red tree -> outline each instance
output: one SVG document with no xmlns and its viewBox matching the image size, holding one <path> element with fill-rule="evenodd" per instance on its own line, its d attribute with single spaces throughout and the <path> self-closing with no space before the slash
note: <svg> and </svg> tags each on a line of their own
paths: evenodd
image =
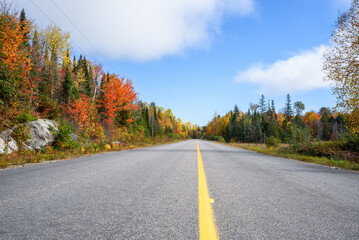
<svg viewBox="0 0 359 240">
<path fill-rule="evenodd" d="M 126 80 L 115 75 L 111 75 L 108 80 L 102 85 L 103 99 L 99 101 L 102 105 L 104 110 L 104 114 L 106 117 L 106 122 L 108 126 L 112 126 L 117 113 L 121 111 L 128 110 L 134 110 L 138 108 L 134 103 L 138 98 L 138 93 L 135 91 L 131 80 L 128 79 Z M 130 122 L 134 119 L 130 118 L 126 121 Z"/>
</svg>

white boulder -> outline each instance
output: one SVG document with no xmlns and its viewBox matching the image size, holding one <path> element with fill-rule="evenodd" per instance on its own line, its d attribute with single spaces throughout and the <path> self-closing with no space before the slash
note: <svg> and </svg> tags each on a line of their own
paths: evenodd
<svg viewBox="0 0 359 240">
<path fill-rule="evenodd" d="M 55 134 L 58 130 L 58 125 L 55 121 L 46 119 L 38 119 L 38 120 L 27 123 L 27 126 L 30 132 L 30 138 L 26 140 L 25 145 L 27 147 L 34 150 L 38 151 L 47 146 L 52 145 L 55 139 L 54 132 Z"/>
<path fill-rule="evenodd" d="M 26 124 L 29 131 L 29 139 L 26 140 L 25 143 L 21 143 L 25 149 L 38 151 L 47 146 L 52 145 L 55 139 L 55 134 L 58 130 L 58 125 L 55 121 L 46 119 L 37 119 L 39 120 L 29 122 Z M 14 127 L 14 128 L 6 130 L 0 133 L 0 154 L 7 153 L 12 153 L 19 150 L 18 144 L 16 142 L 13 138 L 12 135 L 17 126 Z"/>
</svg>

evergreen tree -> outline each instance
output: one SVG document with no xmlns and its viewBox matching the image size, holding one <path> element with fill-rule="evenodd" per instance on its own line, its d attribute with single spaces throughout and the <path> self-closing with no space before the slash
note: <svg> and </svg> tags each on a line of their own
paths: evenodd
<svg viewBox="0 0 359 240">
<path fill-rule="evenodd" d="M 72 90 L 73 92 L 74 85 L 72 79 L 71 73 L 68 66 L 67 68 L 66 66 L 66 70 L 64 80 L 62 83 L 62 91 L 63 101 L 66 102 L 71 99 L 73 95 Z"/>
<path fill-rule="evenodd" d="M 148 108 L 147 106 L 143 106 L 141 112 L 141 117 L 143 120 L 143 125 L 146 136 L 150 136 L 151 134 L 151 130 L 149 120 L 149 115 Z"/>
<path fill-rule="evenodd" d="M 329 119 L 330 111 L 328 108 L 324 108 L 324 107 L 320 109 L 320 113 L 321 115 L 320 122 L 321 126 L 320 136 L 322 140 L 326 141 L 330 140 L 330 136 Z"/>
<path fill-rule="evenodd" d="M 147 106 L 145 109 L 145 121 L 147 128 L 149 132 L 149 135 L 151 135 L 152 131 L 151 125 L 150 123 L 149 110 Z"/>
<path fill-rule="evenodd" d="M 152 115 L 150 119 L 151 121 L 151 127 L 152 137 L 155 137 L 157 128 L 157 120 L 156 109 L 156 105 L 153 101 L 150 105 L 152 109 L 153 114 Z"/>
<path fill-rule="evenodd" d="M 91 98 L 92 96 L 92 81 L 90 72 L 87 65 L 86 60 L 84 62 L 84 72 L 85 74 L 84 93 Z"/>
<path fill-rule="evenodd" d="M 27 21 L 25 11 L 23 8 L 20 14 L 20 28 L 22 32 L 23 30 L 23 35 L 25 40 L 22 44 L 22 47 L 30 49 L 28 48 L 30 48 L 29 39 L 29 31 L 25 30 L 27 23 Z"/>
<path fill-rule="evenodd" d="M 280 134 L 280 128 L 278 122 L 274 119 L 272 119 L 269 123 L 267 128 L 266 135 L 267 137 L 271 137 L 272 136 L 276 138 L 279 138 Z"/>
<path fill-rule="evenodd" d="M 238 120 L 240 116 L 240 114 L 239 109 L 237 105 L 235 105 L 234 110 L 232 113 L 229 124 L 228 125 L 227 131 L 228 135 L 228 140 L 233 139 L 238 139 L 239 137 L 239 124 Z"/>
<path fill-rule="evenodd" d="M 289 94 L 287 94 L 287 100 L 285 105 L 284 114 L 285 118 L 289 121 L 293 116 L 293 111 L 291 102 L 291 98 Z"/>
<path fill-rule="evenodd" d="M 108 83 L 110 79 L 110 73 L 108 71 L 107 75 L 107 79 L 106 79 Z"/>
<path fill-rule="evenodd" d="M 266 113 L 266 104 L 264 95 L 262 94 L 260 99 L 259 102 L 260 113 L 263 114 L 265 111 Z"/>
<path fill-rule="evenodd" d="M 73 73 L 77 72 L 77 65 L 76 56 L 74 56 L 73 59 L 72 67 L 72 71 Z"/>
</svg>

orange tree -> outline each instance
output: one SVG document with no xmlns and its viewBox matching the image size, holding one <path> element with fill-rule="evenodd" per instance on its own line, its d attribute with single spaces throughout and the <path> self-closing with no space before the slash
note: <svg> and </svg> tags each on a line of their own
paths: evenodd
<svg viewBox="0 0 359 240">
<path fill-rule="evenodd" d="M 102 128 L 98 120 L 97 109 L 94 102 L 91 101 L 91 98 L 84 94 L 82 94 L 79 98 L 72 102 L 68 104 L 66 112 L 77 126 L 78 126 L 80 131 L 85 135 L 83 137 L 96 139 L 97 138 L 103 138 L 104 136 Z"/>
<path fill-rule="evenodd" d="M 23 106 L 30 101 L 32 96 L 31 92 L 34 86 L 28 77 L 31 66 L 31 62 L 29 58 L 29 52 L 27 47 L 24 47 L 24 44 L 27 40 L 26 33 L 30 31 L 27 24 L 21 24 L 16 14 L 11 14 L 7 12 L 2 12 L 0 16 L 0 123 L 1 121 L 0 128 L 7 127 L 7 120 L 11 120 L 14 116 L 29 109 Z"/>
<path fill-rule="evenodd" d="M 116 75 L 110 75 L 108 79 L 102 85 L 102 97 L 99 101 L 105 117 L 105 121 L 108 127 L 113 127 L 115 118 L 117 114 L 118 114 L 122 111 L 129 111 L 137 109 L 137 105 L 134 104 L 138 97 L 138 93 L 135 91 L 131 80 L 122 78 L 120 78 Z M 132 122 L 134 117 L 128 116 L 127 122 Z"/>
</svg>

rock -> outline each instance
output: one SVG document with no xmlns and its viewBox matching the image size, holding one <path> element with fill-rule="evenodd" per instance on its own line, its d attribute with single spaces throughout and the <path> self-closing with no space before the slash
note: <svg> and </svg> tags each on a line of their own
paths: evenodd
<svg viewBox="0 0 359 240">
<path fill-rule="evenodd" d="M 54 133 L 58 131 L 58 125 L 55 121 L 46 119 L 38 119 L 38 120 L 27 123 L 27 126 L 30 132 L 30 137 L 27 141 L 26 139 L 25 145 L 28 149 L 32 149 L 38 151 L 47 146 L 52 145 L 55 139 Z"/>
<path fill-rule="evenodd" d="M 30 122 L 26 124 L 29 130 L 30 136 L 24 143 L 20 143 L 25 149 L 30 150 L 34 150 L 38 151 L 47 146 L 52 145 L 55 139 L 54 133 L 58 132 L 58 125 L 55 121 L 46 119 L 38 119 L 38 120 Z M 8 129 L 0 133 L 0 154 L 7 153 L 12 153 L 19 150 L 18 145 L 12 136 L 13 132 L 19 126 L 16 126 L 11 129 Z"/>
<path fill-rule="evenodd" d="M 6 153 L 9 154 L 19 150 L 17 149 L 19 149 L 16 142 L 11 136 L 11 135 L 13 132 L 13 130 L 12 129 L 8 129 L 0 133 L 0 154 Z"/>
<path fill-rule="evenodd" d="M 0 139 L 0 154 L 6 153 L 9 154 L 14 152 L 18 150 L 18 147 L 16 141 L 11 137 L 10 137 L 7 142 L 1 138 Z"/>
<path fill-rule="evenodd" d="M 7 153 L 7 151 L 6 147 L 7 147 L 5 142 L 1 137 L 0 139 L 0 154 Z"/>
</svg>

